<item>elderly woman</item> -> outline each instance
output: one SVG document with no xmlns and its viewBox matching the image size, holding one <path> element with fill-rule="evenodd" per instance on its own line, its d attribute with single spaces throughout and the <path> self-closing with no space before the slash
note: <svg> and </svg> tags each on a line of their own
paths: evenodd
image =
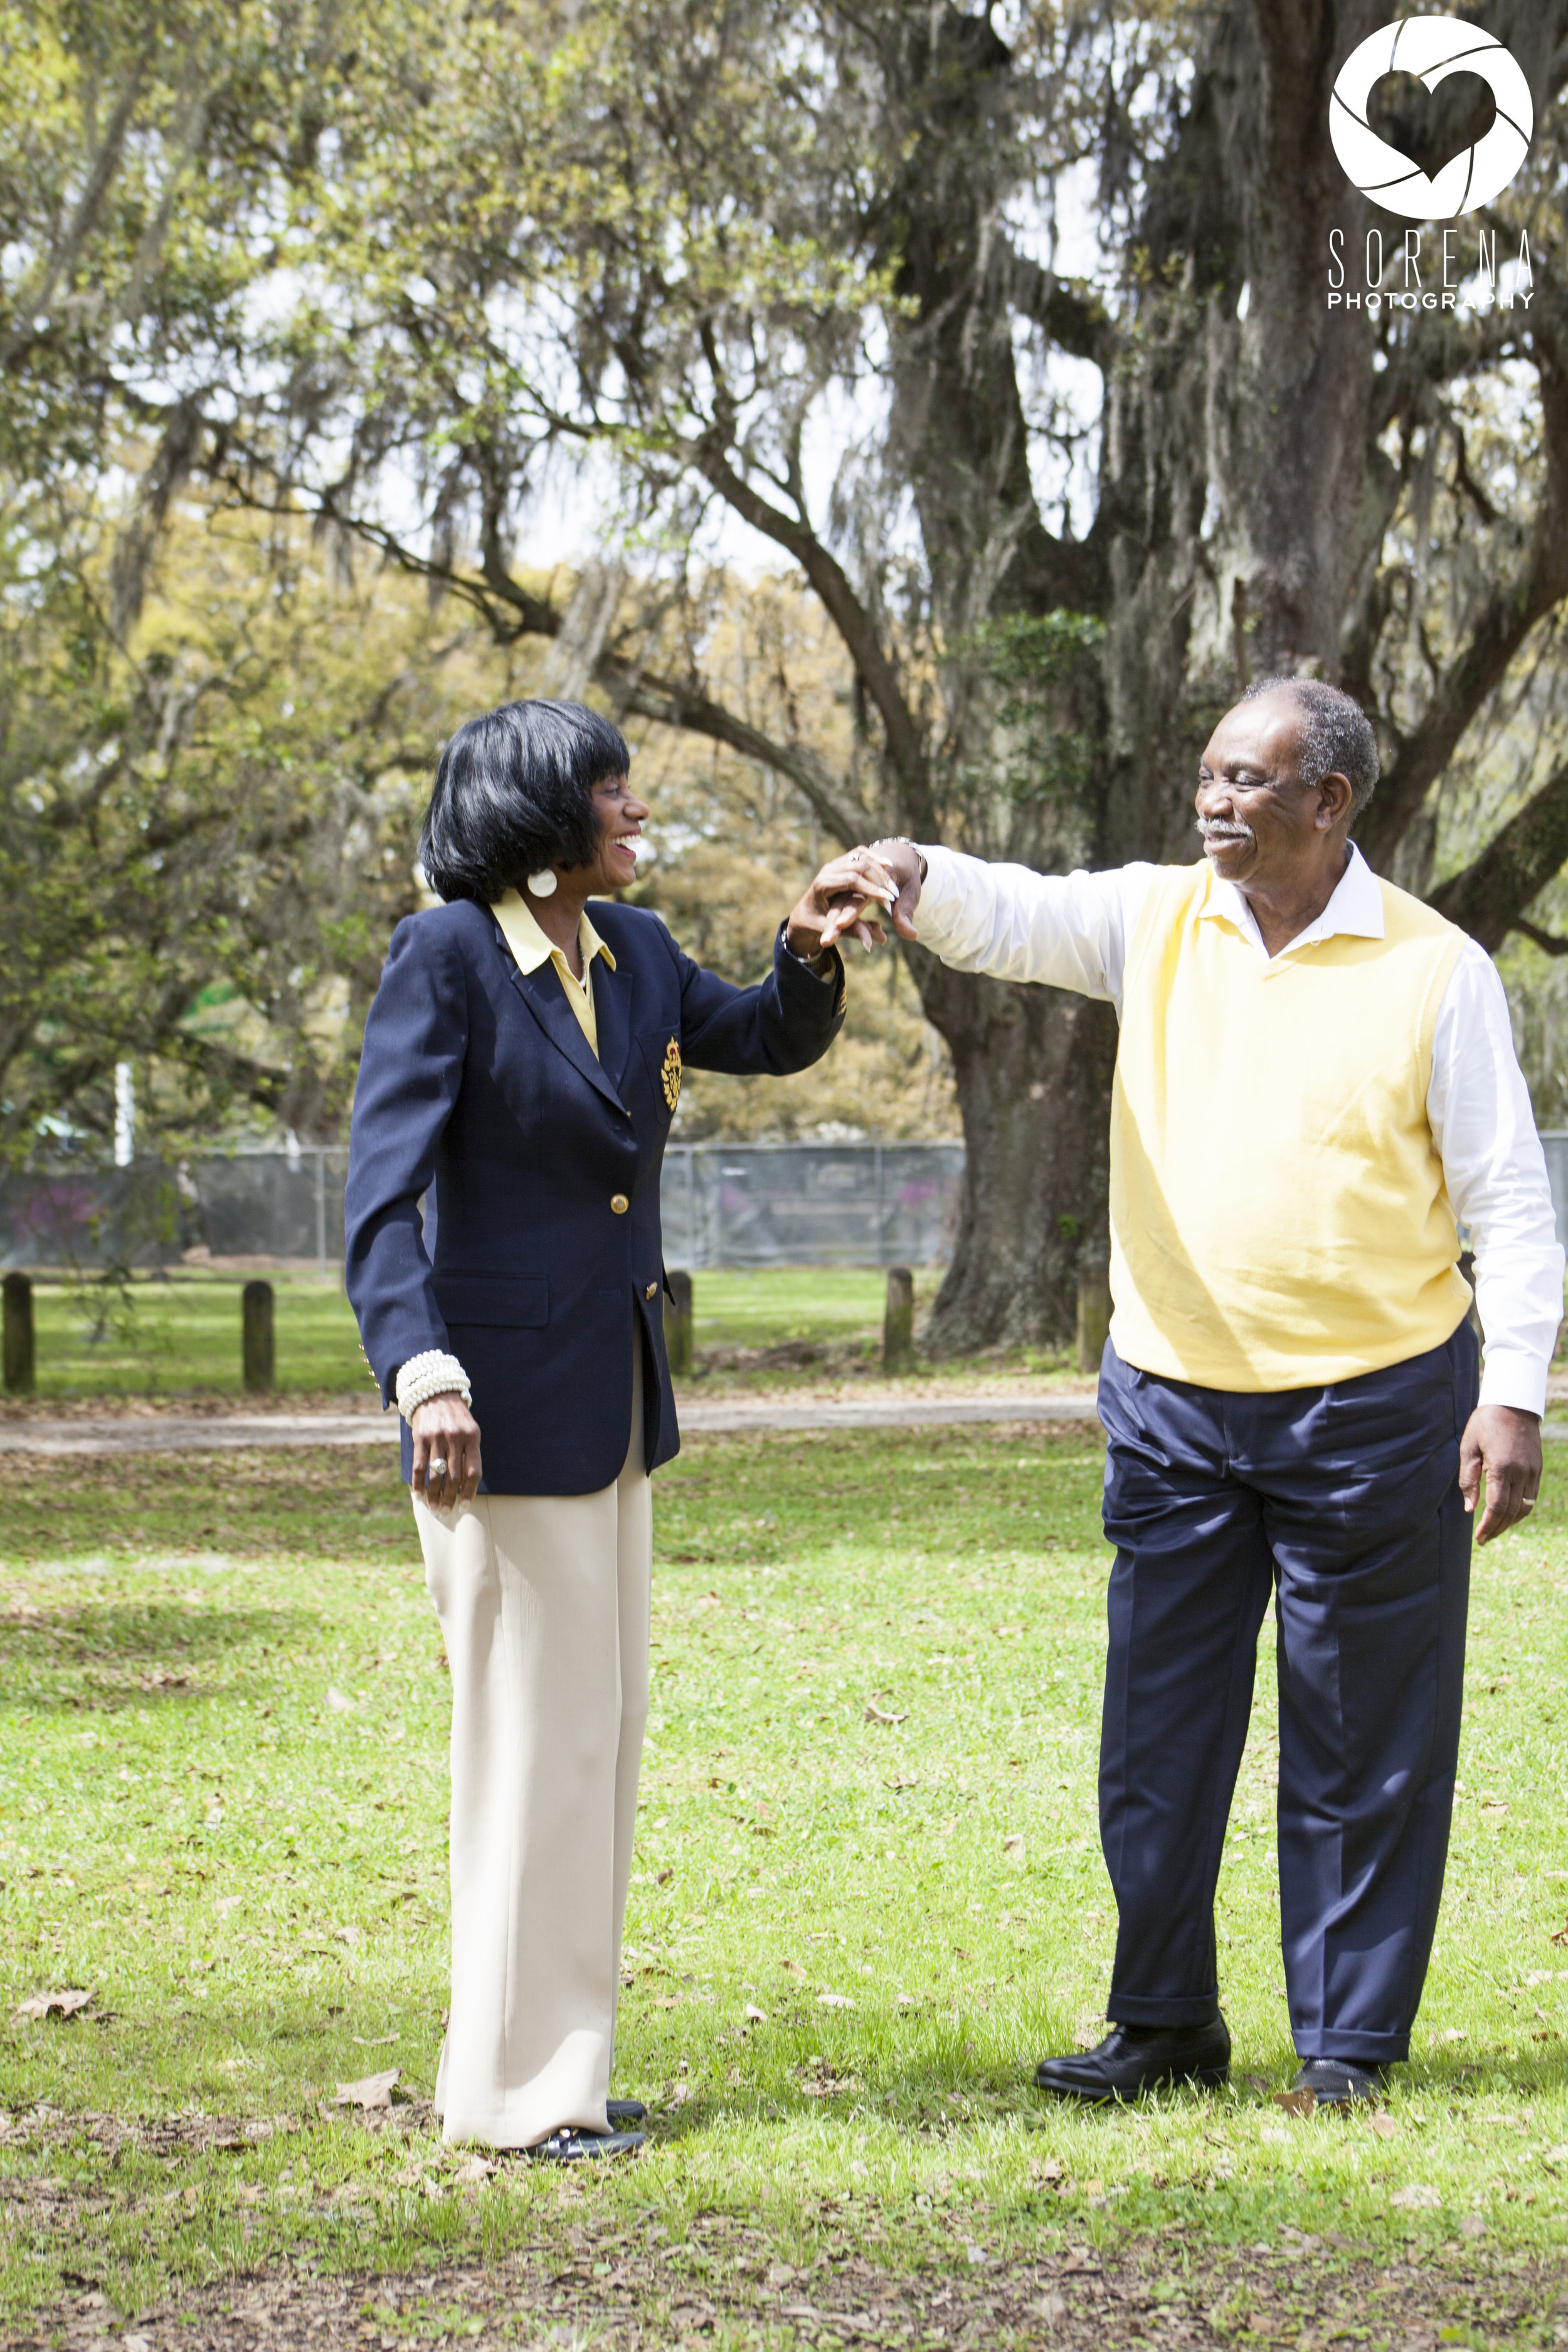
<svg viewBox="0 0 1568 2352">
<path fill-rule="evenodd" d="M 648 1476 L 679 1444 L 662 1325 L 659 1169 L 685 1067 L 777 1075 L 806 1068 L 826 1052 L 844 1018 L 844 972 L 829 940 L 845 928 L 844 890 L 864 885 L 848 858 L 826 866 L 778 932 L 767 981 L 740 989 L 699 968 L 651 912 L 605 901 L 633 879 L 646 804 L 632 793 L 623 737 L 586 707 L 537 699 L 503 706 L 460 727 L 441 757 L 420 845 L 424 870 L 445 904 L 399 924 L 367 1024 L 353 1113 L 347 1193 L 347 1281 L 369 1364 L 404 1417 L 403 1465 L 451 1672 L 452 2000 L 435 2098 L 446 2136 L 566 2159 L 637 2149 L 637 2102 L 607 2100 L 648 1675 L 651 1517 Z"/>
</svg>

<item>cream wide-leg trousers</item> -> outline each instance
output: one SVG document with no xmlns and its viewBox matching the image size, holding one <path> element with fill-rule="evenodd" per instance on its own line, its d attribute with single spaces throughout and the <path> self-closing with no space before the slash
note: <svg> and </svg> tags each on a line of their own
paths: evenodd
<svg viewBox="0 0 1568 2352">
<path fill-rule="evenodd" d="M 652 1522 L 649 1482 L 643 1466 L 641 1362 L 634 1381 L 631 1447 L 617 1483 L 595 1494 L 567 1497 L 482 1496 L 451 1512 L 414 1504 L 429 1591 L 439 1616 L 451 1676 L 451 1999 L 434 2102 L 447 2140 L 528 2147 L 565 2126 L 604 2130 L 648 1685 Z"/>
</svg>

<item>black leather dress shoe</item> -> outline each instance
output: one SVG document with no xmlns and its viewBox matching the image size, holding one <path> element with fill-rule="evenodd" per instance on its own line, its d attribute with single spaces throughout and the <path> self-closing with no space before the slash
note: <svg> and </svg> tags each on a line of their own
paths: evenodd
<svg viewBox="0 0 1568 2352">
<path fill-rule="evenodd" d="M 1291 2087 L 1296 2092 L 1311 2089 L 1319 2105 L 1348 2105 L 1377 2102 L 1382 2097 L 1386 2074 L 1383 2066 L 1364 2066 L 1344 2060 L 1319 2058 L 1303 2063 Z"/>
<path fill-rule="evenodd" d="M 1212 2021 L 1198 2027 L 1137 2027 L 1118 2024 L 1092 2052 L 1042 2060 L 1036 2072 L 1037 2085 L 1044 2091 L 1088 2103 L 1132 2100 L 1148 2089 L 1183 2081 L 1217 2086 L 1227 2080 L 1231 2043 L 1223 2016 L 1217 2011 Z"/>
<path fill-rule="evenodd" d="M 532 2160 L 550 2162 L 570 2162 L 637 2155 L 646 2144 L 646 2133 L 600 2132 L 564 2126 L 526 2152 Z"/>
<path fill-rule="evenodd" d="M 645 2104 L 636 2099 L 612 2099 L 606 2102 L 607 2119 L 612 2127 L 619 2126 L 638 2125 L 646 2120 L 647 2111 Z"/>
</svg>

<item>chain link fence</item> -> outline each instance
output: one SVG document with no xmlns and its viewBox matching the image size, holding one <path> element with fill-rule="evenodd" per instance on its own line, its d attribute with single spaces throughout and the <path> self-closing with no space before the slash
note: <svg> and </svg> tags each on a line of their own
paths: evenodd
<svg viewBox="0 0 1568 2352">
<path fill-rule="evenodd" d="M 662 1204 L 666 1263 L 689 1269 L 941 1263 L 952 1255 L 965 1158 L 960 1143 L 710 1144 L 669 1147 L 663 1161 Z M 342 1263 L 346 1149 L 303 1149 L 196 1158 L 174 1168 L 152 1161 L 120 1170 L 47 1170 L 0 1176 L 0 1267 L 153 1268 L 177 1265 L 197 1249 L 216 1259 L 275 1261 L 334 1272 Z M 1568 1247 L 1568 1130 L 1542 1134 L 1560 1238 Z"/>
<path fill-rule="evenodd" d="M 216 1260 L 270 1261 L 334 1272 L 342 1264 L 346 1149 L 304 1149 L 198 1157 L 173 1167 L 147 1160 L 126 1170 L 47 1169 L 0 1177 L 0 1267 L 153 1270 L 178 1265 L 197 1250 Z M 961 1144 L 674 1145 L 665 1154 L 661 1200 L 667 1264 L 694 1269 L 792 1265 L 931 1264 L 951 1255 L 964 1160 Z"/>
</svg>

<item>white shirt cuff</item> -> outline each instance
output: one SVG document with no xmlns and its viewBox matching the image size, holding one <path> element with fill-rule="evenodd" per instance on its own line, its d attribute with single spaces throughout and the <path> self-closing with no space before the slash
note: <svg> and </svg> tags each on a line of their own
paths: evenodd
<svg viewBox="0 0 1568 2352">
<path fill-rule="evenodd" d="M 962 913 L 965 891 L 956 855 L 940 845 L 916 844 L 917 855 L 926 862 L 926 872 L 913 919 L 923 944 L 934 946 L 948 934 L 946 918 Z M 926 940 L 924 926 L 929 919 L 936 939 Z"/>
<path fill-rule="evenodd" d="M 1490 1345 L 1486 1349 L 1479 1393 L 1480 1405 L 1503 1406 L 1540 1415 L 1545 1412 L 1547 1368 L 1537 1356 L 1521 1349 Z"/>
</svg>

